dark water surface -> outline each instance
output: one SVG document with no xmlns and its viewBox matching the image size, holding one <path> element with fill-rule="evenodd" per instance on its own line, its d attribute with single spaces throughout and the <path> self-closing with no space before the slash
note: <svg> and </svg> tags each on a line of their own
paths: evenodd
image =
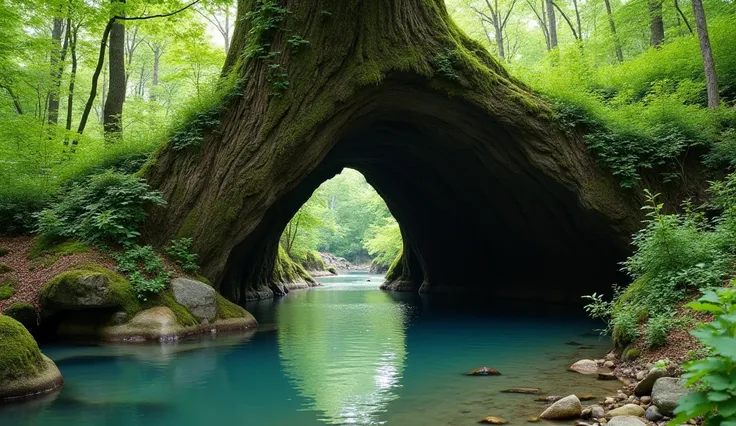
<svg viewBox="0 0 736 426">
<path fill-rule="evenodd" d="M 297 291 L 280 300 L 260 302 L 248 307 L 261 322 L 260 332 L 206 338 L 166 345 L 42 346 L 43 351 L 58 363 L 66 383 L 59 394 L 25 404 L 0 406 L 0 426 L 46 425 L 165 426 L 209 425 L 300 425 L 475 425 L 484 415 L 500 416 L 519 426 L 529 417 L 538 415 L 545 407 L 531 396 L 499 393 L 503 389 L 513 387 L 540 387 L 547 394 L 591 393 L 601 397 L 613 392 L 617 384 L 565 371 L 575 359 L 603 357 L 607 343 L 589 334 L 595 326 L 582 317 L 564 316 L 534 307 L 511 307 L 501 303 L 456 304 L 439 298 L 423 299 L 415 295 L 385 293 L 376 289 L 382 277 L 353 272 L 343 276 L 320 279 L 326 286 L 308 291 Z M 465 377 L 462 372 L 485 365 L 501 370 L 502 377 Z M 591 345 L 593 349 L 581 349 L 568 341 Z"/>
</svg>

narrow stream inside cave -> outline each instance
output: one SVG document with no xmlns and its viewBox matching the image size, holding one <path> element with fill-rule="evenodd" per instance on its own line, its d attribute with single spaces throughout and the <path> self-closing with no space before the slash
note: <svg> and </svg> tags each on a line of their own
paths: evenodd
<svg viewBox="0 0 736 426">
<path fill-rule="evenodd" d="M 262 301 L 248 306 L 261 323 L 258 332 L 205 338 L 165 345 L 43 346 L 42 350 L 58 364 L 66 381 L 61 393 L 23 404 L 0 406 L 0 424 L 14 426 L 88 424 L 112 426 L 177 426 L 182 424 L 315 425 L 475 425 L 483 416 L 500 416 L 517 425 L 526 424 L 528 417 L 537 416 L 545 407 L 531 395 L 504 394 L 499 391 L 513 387 L 540 387 L 545 395 L 592 394 L 601 397 L 614 392 L 618 384 L 565 371 L 576 359 L 603 357 L 608 343 L 591 333 L 597 324 L 566 310 L 539 306 L 492 305 L 405 293 L 390 293 L 377 290 L 382 277 L 361 270 L 320 279 L 324 286 L 304 291 L 295 291 L 285 298 Z M 503 375 L 492 377 L 468 377 L 462 373 L 481 366 L 497 368 Z"/>
</svg>

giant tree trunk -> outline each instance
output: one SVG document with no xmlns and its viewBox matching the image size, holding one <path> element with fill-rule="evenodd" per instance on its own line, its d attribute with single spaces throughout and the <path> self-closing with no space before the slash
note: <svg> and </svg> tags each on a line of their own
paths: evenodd
<svg viewBox="0 0 736 426">
<path fill-rule="evenodd" d="M 664 33 L 663 10 L 663 0 L 648 0 L 649 13 L 650 17 L 650 46 L 657 48 L 663 44 L 665 35 Z"/>
<path fill-rule="evenodd" d="M 692 4 L 695 18 L 697 31 L 699 39 L 701 53 L 703 60 L 708 102 L 708 108 L 717 108 L 720 103 L 717 78 L 711 45 L 709 38 L 705 13 L 702 0 L 692 0 Z"/>
<path fill-rule="evenodd" d="M 480 45 L 466 37 L 449 18 L 443 0 L 285 0 L 280 3 L 290 13 L 267 13 L 258 1 L 240 1 L 238 19 L 224 73 L 236 76 L 237 83 L 221 109 L 213 110 L 220 123 L 204 129 L 193 124 L 162 148 L 143 173 L 168 201 L 166 208 L 153 208 L 143 230 L 144 240 L 159 246 L 176 237 L 192 237 L 205 274 L 226 297 L 238 302 L 285 291 L 274 277 L 274 262 L 283 228 L 318 186 L 346 166 L 360 170 L 384 198 L 400 225 L 404 239 L 403 259 L 385 288 L 426 291 L 490 292 L 498 296 L 579 302 L 579 294 L 607 289 L 617 273 L 617 262 L 624 258 L 629 234 L 639 226 L 639 208 L 620 189 L 614 178 L 599 169 L 576 132 L 567 133 L 555 123 L 550 107 L 512 77 Z M 250 26 L 255 17 L 260 22 L 277 22 L 279 27 L 263 32 Z M 295 49 L 288 41 L 297 34 L 310 42 Z"/>
<path fill-rule="evenodd" d="M 104 133 L 106 142 L 116 142 L 122 135 L 122 124 L 123 106 L 125 98 L 126 90 L 125 53 L 125 25 L 119 21 L 115 21 L 112 25 L 109 35 L 109 52 L 108 56 L 109 70 L 109 85 L 106 99 L 104 103 L 103 122 Z M 125 3 L 125 0 L 111 0 L 114 2 Z M 119 16 L 123 13 L 115 13 Z"/>
</svg>

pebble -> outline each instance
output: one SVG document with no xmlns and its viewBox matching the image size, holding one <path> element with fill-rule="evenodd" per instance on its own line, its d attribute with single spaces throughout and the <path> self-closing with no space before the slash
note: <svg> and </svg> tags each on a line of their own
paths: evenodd
<svg viewBox="0 0 736 426">
<path fill-rule="evenodd" d="M 640 400 L 641 404 L 646 405 L 651 403 L 651 397 L 649 396 L 644 396 L 640 398 Z"/>
<path fill-rule="evenodd" d="M 603 366 L 609 368 L 613 368 L 615 365 L 613 361 L 609 360 L 603 363 Z"/>
<path fill-rule="evenodd" d="M 610 405 L 615 403 L 615 399 L 612 397 L 606 397 L 604 401 L 605 404 Z"/>
<path fill-rule="evenodd" d="M 646 371 L 643 370 L 636 373 L 636 377 L 637 381 L 640 381 L 644 379 L 647 375 L 647 371 Z"/>
</svg>

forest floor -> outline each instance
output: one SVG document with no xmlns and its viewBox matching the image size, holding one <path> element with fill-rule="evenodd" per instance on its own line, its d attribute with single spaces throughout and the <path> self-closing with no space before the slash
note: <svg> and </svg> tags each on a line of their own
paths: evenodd
<svg viewBox="0 0 736 426">
<path fill-rule="evenodd" d="M 94 249 L 77 245 L 73 248 L 66 251 L 46 252 L 31 256 L 34 246 L 34 236 L 20 236 L 14 237 L 0 236 L 0 248 L 8 251 L 0 257 L 0 266 L 7 265 L 7 272 L 0 274 L 0 283 L 10 283 L 14 288 L 14 292 L 8 299 L 0 300 L 0 313 L 15 302 L 29 302 L 38 308 L 39 293 L 41 288 L 55 276 L 74 267 L 89 264 L 96 264 L 114 270 L 117 263 L 108 256 Z"/>
</svg>

